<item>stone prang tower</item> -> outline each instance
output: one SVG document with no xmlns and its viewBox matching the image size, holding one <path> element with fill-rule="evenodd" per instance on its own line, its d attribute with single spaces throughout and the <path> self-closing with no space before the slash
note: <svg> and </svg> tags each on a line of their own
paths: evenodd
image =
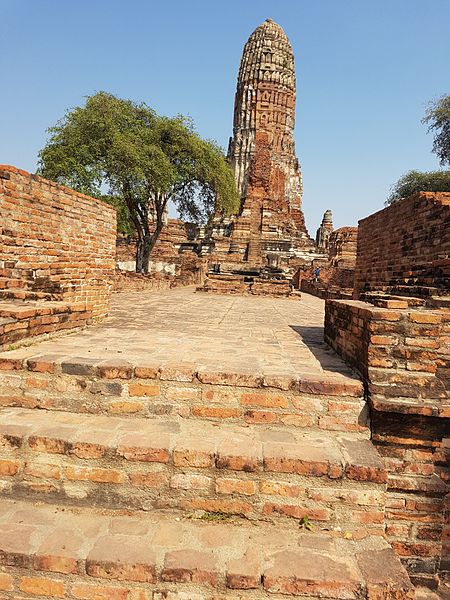
<svg viewBox="0 0 450 600">
<path fill-rule="evenodd" d="M 302 191 L 302 180 L 293 137 L 295 114 L 296 87 L 293 52 L 287 36 L 279 25 L 268 19 L 253 32 L 245 45 L 240 63 L 235 100 L 233 136 L 230 140 L 228 156 L 235 173 L 237 186 L 241 199 L 241 210 L 233 224 L 232 237 L 233 247 L 245 255 L 245 261 L 262 264 L 267 252 L 289 253 L 313 245 L 305 226 L 301 205 Z"/>
</svg>

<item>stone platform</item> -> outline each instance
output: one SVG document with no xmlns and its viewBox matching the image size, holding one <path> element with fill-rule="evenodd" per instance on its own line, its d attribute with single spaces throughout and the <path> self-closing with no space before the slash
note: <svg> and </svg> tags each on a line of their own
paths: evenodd
<svg viewBox="0 0 450 600">
<path fill-rule="evenodd" d="M 324 301 L 306 294 L 298 303 L 287 299 L 217 296 L 210 297 L 189 288 L 147 293 L 137 292 L 117 294 L 113 297 L 110 315 L 104 322 L 76 334 L 36 344 L 28 348 L 0 354 L 0 358 L 26 358 L 40 354 L 54 354 L 63 357 L 80 357 L 100 359 L 125 359 L 135 364 L 151 364 L 158 367 L 174 365 L 232 373 L 248 373 L 256 376 L 283 375 L 298 379 L 299 373 L 343 382 L 355 376 L 323 341 Z"/>
</svg>

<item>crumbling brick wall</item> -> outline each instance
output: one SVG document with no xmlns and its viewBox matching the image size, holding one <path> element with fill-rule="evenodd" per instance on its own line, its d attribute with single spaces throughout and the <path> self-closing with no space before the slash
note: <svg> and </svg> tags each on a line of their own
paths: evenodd
<svg viewBox="0 0 450 600">
<path fill-rule="evenodd" d="M 364 382 L 371 412 L 371 438 L 384 458 L 388 473 L 388 494 L 385 517 L 386 536 L 406 566 L 413 582 L 433 586 L 449 572 L 448 545 L 448 502 L 450 470 L 448 460 L 448 433 L 450 429 L 450 309 L 445 297 L 450 291 L 450 193 L 426 193 L 410 196 L 359 222 L 354 301 L 326 300 L 325 341 L 359 372 Z M 360 301 L 367 298 L 371 303 Z"/>
<path fill-rule="evenodd" d="M 332 232 L 330 236 L 328 250 L 328 260 L 331 266 L 346 269 L 354 269 L 356 261 L 357 251 L 357 246 L 358 228 L 354 227 L 342 227 Z"/>
<path fill-rule="evenodd" d="M 409 287 L 420 286 L 436 288 L 444 292 L 450 285 L 450 193 L 422 192 L 398 201 L 359 222 L 354 298 L 359 300 L 364 292 L 385 290 L 405 286 Z"/>
<path fill-rule="evenodd" d="M 3 289 L 46 293 L 46 298 L 84 304 L 91 307 L 93 317 L 101 317 L 107 313 L 114 275 L 115 263 L 116 216 L 115 209 L 100 201 L 40 177 L 14 167 L 1 165 L 0 170 L 0 246 L 2 250 L 0 258 L 0 296 Z"/>
<path fill-rule="evenodd" d="M 329 301 L 326 305 L 325 328 L 325 341 L 360 373 L 366 382 L 373 400 L 379 395 L 385 398 L 402 398 L 428 400 L 450 401 L 449 373 L 450 365 L 449 341 L 450 337 L 450 311 L 444 308 L 428 309 L 421 307 L 410 308 L 407 303 L 400 300 L 389 300 L 389 308 L 377 307 L 367 303 L 358 301 Z"/>
<path fill-rule="evenodd" d="M 325 327 L 325 341 L 360 373 L 365 384 L 371 410 L 371 428 L 373 441 L 384 458 L 389 476 L 385 520 L 387 538 L 401 558 L 415 582 L 433 585 L 439 572 L 448 571 L 447 545 L 448 527 L 445 523 L 449 516 L 445 504 L 450 471 L 445 452 L 445 437 L 450 430 L 450 310 L 443 308 L 428 309 L 423 306 L 409 306 L 407 300 L 393 299 L 381 301 L 382 307 L 359 301 L 328 300 L 326 304 Z"/>
</svg>

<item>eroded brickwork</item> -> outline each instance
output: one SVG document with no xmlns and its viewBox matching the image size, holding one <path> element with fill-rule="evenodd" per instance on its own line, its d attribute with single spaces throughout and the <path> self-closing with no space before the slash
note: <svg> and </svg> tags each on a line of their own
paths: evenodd
<svg viewBox="0 0 450 600">
<path fill-rule="evenodd" d="M 358 231 L 358 253 L 355 276 L 355 299 L 359 299 L 364 292 L 384 290 L 402 291 L 414 295 L 414 287 L 431 288 L 444 292 L 450 288 L 450 193 L 422 192 L 416 195 L 398 201 L 386 208 L 360 221 Z"/>
<path fill-rule="evenodd" d="M 364 302 L 331 300 L 326 302 L 325 339 L 346 361 L 359 371 L 365 381 L 372 413 L 371 425 L 373 441 L 384 458 L 389 473 L 385 520 L 387 536 L 416 581 L 433 585 L 437 574 L 448 566 L 445 520 L 445 496 L 448 492 L 449 466 L 444 449 L 444 439 L 450 429 L 449 347 L 450 313 L 447 309 L 427 309 L 422 306 L 409 307 L 405 300 L 384 300 L 384 306 L 376 307 Z"/>
<path fill-rule="evenodd" d="M 293 133 L 294 128 L 296 88 L 293 51 L 284 30 L 269 18 L 253 32 L 245 45 L 240 65 L 235 100 L 233 135 L 229 147 L 229 159 L 235 172 L 237 187 L 241 197 L 241 207 L 238 215 L 217 225 L 213 234 L 214 246 L 221 255 L 231 254 L 235 262 L 245 261 L 257 266 L 267 264 L 267 254 L 276 253 L 287 257 L 302 249 L 314 250 L 314 244 L 307 233 L 301 208 L 302 184 L 299 164 L 295 152 Z"/>
<path fill-rule="evenodd" d="M 328 247 L 328 260 L 331 266 L 343 269 L 354 269 L 356 264 L 358 227 L 342 227 L 332 232 L 330 236 Z"/>
<path fill-rule="evenodd" d="M 0 166 L 0 244 L 2 248 L 0 282 L 0 297 L 32 298 L 58 300 L 80 304 L 91 308 L 93 316 L 100 317 L 107 313 L 114 274 L 115 262 L 116 214 L 113 208 L 102 202 L 50 181 L 10 166 Z"/>
<path fill-rule="evenodd" d="M 448 498 L 449 490 L 448 433 L 450 429 L 450 314 L 448 301 L 449 289 L 449 242 L 450 194 L 422 193 L 403 200 L 359 223 L 355 296 L 363 296 L 371 302 L 330 300 L 326 302 L 325 335 L 326 342 L 360 373 L 365 383 L 371 410 L 371 428 L 373 441 L 384 458 L 388 474 L 388 494 L 385 513 L 386 535 L 408 570 L 413 581 L 433 587 L 448 576 Z"/>
</svg>

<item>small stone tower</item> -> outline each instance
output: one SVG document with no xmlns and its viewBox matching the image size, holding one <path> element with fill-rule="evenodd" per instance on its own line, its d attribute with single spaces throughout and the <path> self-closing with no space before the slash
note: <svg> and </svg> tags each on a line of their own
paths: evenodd
<svg viewBox="0 0 450 600">
<path fill-rule="evenodd" d="M 329 209 L 325 211 L 320 227 L 317 229 L 316 236 L 316 245 L 319 251 L 324 253 L 328 252 L 329 241 L 333 228 L 332 211 Z"/>
</svg>

